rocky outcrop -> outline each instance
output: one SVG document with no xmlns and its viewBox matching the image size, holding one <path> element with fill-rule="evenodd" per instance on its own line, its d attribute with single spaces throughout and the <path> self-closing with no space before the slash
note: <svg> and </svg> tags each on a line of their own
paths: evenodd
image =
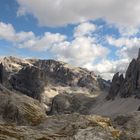
<svg viewBox="0 0 140 140">
<path fill-rule="evenodd" d="M 121 75 L 118 73 L 116 73 L 113 77 L 111 85 L 108 96 L 105 98 L 108 100 L 112 99 L 113 101 L 114 99 L 118 94 L 122 85 L 123 85 L 124 81 L 124 79 L 122 73 Z"/>
<path fill-rule="evenodd" d="M 5 69 L 8 73 L 12 73 L 17 72 L 21 69 L 26 66 L 33 65 L 31 63 L 24 59 L 17 58 L 12 56 L 8 56 L 10 57 L 5 57 L 1 59 L 1 63 L 2 63 Z"/>
<path fill-rule="evenodd" d="M 129 97 L 133 95 L 136 95 L 136 93 L 138 90 L 138 86 L 139 86 L 138 82 L 139 76 L 139 57 L 137 60 L 133 59 L 130 64 L 126 72 L 125 80 L 123 85 L 120 89 L 119 93 L 121 97 L 125 97 L 123 98 Z"/>
<path fill-rule="evenodd" d="M 48 117 L 43 123 L 38 126 L 33 127 L 25 126 L 15 126 L 9 125 L 2 123 L 0 123 L 0 138 L 3 140 L 52 140 L 115 140 L 119 138 L 120 132 L 119 130 L 115 129 L 111 126 L 111 122 L 110 119 L 101 117 L 99 116 L 85 116 L 77 114 L 73 114 L 69 115 L 63 115 Z"/>
<path fill-rule="evenodd" d="M 51 79 L 53 79 L 54 83 L 61 84 L 59 85 L 66 86 L 76 86 L 88 88 L 88 89 L 93 90 L 104 90 L 102 89 L 101 89 L 100 84 L 104 83 L 102 81 L 98 82 L 98 77 L 94 74 L 95 73 L 87 70 L 87 69 L 76 67 L 74 67 L 66 63 L 58 61 L 52 60 L 41 60 L 34 62 L 34 65 L 38 67 L 44 71 L 45 71 L 46 75 Z"/>
<path fill-rule="evenodd" d="M 89 97 L 88 96 L 83 94 L 78 94 L 79 93 L 75 94 L 60 94 L 56 96 L 53 98 L 50 112 L 49 111 L 48 115 L 65 114 L 77 113 L 84 114 L 89 114 L 89 111 L 92 106 L 96 101 L 95 102 L 95 98 Z"/>
<path fill-rule="evenodd" d="M 119 115 L 116 117 L 115 118 L 113 121 L 113 126 L 116 127 L 121 130 L 121 133 L 119 138 L 121 139 L 119 140 L 136 140 L 140 139 L 140 112 L 134 112 L 132 113 Z"/>
<path fill-rule="evenodd" d="M 20 59 L 15 57 L 9 56 L 10 57 L 5 57 L 0 59 L 0 65 L 1 63 L 0 68 L 1 82 L 5 87 L 9 88 L 12 86 L 9 84 L 9 80 L 11 76 L 12 75 L 13 75 L 23 68 L 23 67 L 31 65 L 33 65 L 27 61 L 23 59 Z"/>
<path fill-rule="evenodd" d="M 71 68 L 71 66 L 69 66 L 65 63 L 53 60 L 39 60 L 35 65 L 39 67 L 40 69 L 44 70 L 49 77 L 53 79 L 55 79 L 55 81 L 53 82 L 65 85 L 71 85 L 71 86 L 76 84 L 79 78 L 79 72 L 75 69 Z"/>
<path fill-rule="evenodd" d="M 135 112 L 135 113 L 123 115 L 120 115 L 113 119 L 111 119 L 104 117 L 93 115 L 81 115 L 77 114 L 61 115 L 47 117 L 43 122 L 36 126 L 22 126 L 9 124 L 1 122 L 0 123 L 0 139 L 5 140 L 55 140 L 107 140 L 139 140 L 140 136 L 140 116 L 139 112 Z"/>
<path fill-rule="evenodd" d="M 137 59 L 133 59 L 129 65 L 127 70 L 126 72 L 125 79 L 123 79 L 122 75 L 120 76 L 118 76 L 118 73 L 114 75 L 111 86 L 109 94 L 107 97 L 107 99 L 113 99 L 118 95 L 123 98 L 126 98 L 131 96 L 135 96 L 136 98 L 140 98 L 140 51 L 139 49 L 139 54 Z"/>
<path fill-rule="evenodd" d="M 43 71 L 38 68 L 34 66 L 29 66 L 22 68 L 19 72 L 11 76 L 10 81 L 11 86 L 12 84 L 13 89 L 17 90 L 33 98 L 40 100 L 41 96 L 41 92 L 42 93 L 44 88 L 45 76 L 44 71 Z"/>
<path fill-rule="evenodd" d="M 1 85 L 0 86 L 0 121 L 2 121 L 11 124 L 9 123 L 14 123 L 18 125 L 37 125 L 42 122 L 45 118 L 46 116 L 45 111 L 43 107 L 38 101 L 31 98 L 27 96 L 21 95 L 16 94 L 8 90 Z"/>
</svg>

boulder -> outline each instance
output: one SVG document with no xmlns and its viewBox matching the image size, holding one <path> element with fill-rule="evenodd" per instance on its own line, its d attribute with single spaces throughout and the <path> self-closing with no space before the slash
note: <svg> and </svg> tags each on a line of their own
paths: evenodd
<svg viewBox="0 0 140 140">
<path fill-rule="evenodd" d="M 119 115 L 118 116 L 114 118 L 113 122 L 113 126 L 116 127 L 121 130 L 120 140 L 136 140 L 140 139 L 140 112 L 133 112 L 131 113 Z"/>
<path fill-rule="evenodd" d="M 95 102 L 95 99 L 91 97 L 89 97 L 83 94 L 78 93 L 74 94 L 75 93 L 71 94 L 63 93 L 65 94 L 60 94 L 56 96 L 53 98 L 50 112 L 49 111 L 48 115 L 63 114 L 69 114 L 77 112 L 77 113 L 84 114 L 89 114 L 89 111 L 92 106 Z"/>
</svg>

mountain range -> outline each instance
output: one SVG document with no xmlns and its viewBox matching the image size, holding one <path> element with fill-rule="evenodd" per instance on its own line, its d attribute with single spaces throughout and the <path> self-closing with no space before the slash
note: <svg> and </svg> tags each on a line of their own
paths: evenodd
<svg viewBox="0 0 140 140">
<path fill-rule="evenodd" d="M 137 59 L 133 59 L 129 65 L 125 75 L 118 73 L 115 74 L 111 82 L 105 80 L 95 73 L 84 68 L 76 67 L 60 61 L 52 60 L 28 59 L 22 59 L 11 56 L 1 58 L 0 61 L 0 140 L 139 140 L 140 138 L 140 64 L 140 50 Z"/>
</svg>

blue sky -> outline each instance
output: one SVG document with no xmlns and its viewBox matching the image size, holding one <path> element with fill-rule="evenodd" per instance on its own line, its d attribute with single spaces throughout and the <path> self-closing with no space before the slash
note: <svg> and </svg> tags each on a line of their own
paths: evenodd
<svg viewBox="0 0 140 140">
<path fill-rule="evenodd" d="M 82 4 L 80 0 L 75 1 L 73 0 L 57 0 L 53 1 L 49 0 L 1 0 L 0 3 L 0 57 L 12 55 L 19 57 L 28 58 L 53 59 L 61 60 L 69 63 L 75 66 L 79 66 L 87 68 L 94 71 L 99 74 L 106 79 L 110 79 L 114 73 L 119 72 L 124 73 L 128 65 L 132 58 L 137 56 L 137 52 L 140 45 L 140 33 L 139 31 L 140 21 L 138 13 L 140 12 L 140 0 L 124 0 L 123 2 L 120 0 L 105 0 L 104 2 L 100 0 L 82 0 Z"/>
</svg>

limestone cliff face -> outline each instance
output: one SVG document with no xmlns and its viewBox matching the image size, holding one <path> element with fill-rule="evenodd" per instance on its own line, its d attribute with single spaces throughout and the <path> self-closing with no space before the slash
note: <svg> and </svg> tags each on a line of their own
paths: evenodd
<svg viewBox="0 0 140 140">
<path fill-rule="evenodd" d="M 0 82 L 7 87 L 11 89 L 17 90 L 31 97 L 38 99 L 40 98 L 40 93 L 43 92 L 44 87 L 46 87 L 49 85 L 65 87 L 68 86 L 73 87 L 86 88 L 87 90 L 94 91 L 108 90 L 109 86 L 109 83 L 95 75 L 94 72 L 88 71 L 87 69 L 76 67 L 74 67 L 66 63 L 58 61 L 52 60 L 46 60 L 24 59 L 20 59 L 13 57 L 6 57 L 1 60 L 0 71 Z M 6 78 L 3 77 L 6 76 Z"/>
<path fill-rule="evenodd" d="M 45 77 L 44 76 L 44 71 L 43 71 L 38 68 L 34 66 L 28 66 L 23 68 L 19 71 L 19 72 L 11 76 L 9 81 L 11 85 L 14 89 L 19 91 L 26 95 L 36 99 L 40 100 L 41 96 L 40 94 L 43 92 L 44 84 Z"/>
<path fill-rule="evenodd" d="M 50 60 L 27 59 L 21 59 L 13 57 L 5 57 L 1 59 L 0 72 L 0 83 L 7 88 L 15 92 L 26 95 L 33 98 L 39 100 L 43 104 L 46 109 L 47 113 L 52 115 L 56 112 L 59 114 L 64 114 L 68 112 L 71 113 L 76 112 L 84 114 L 88 113 L 89 107 L 90 109 L 90 104 L 95 102 L 94 100 L 89 98 L 84 95 L 85 94 L 96 96 L 105 91 L 109 90 L 110 83 L 104 80 L 98 76 L 92 71 L 83 68 L 77 67 L 72 66 L 66 63 L 60 61 Z M 65 100 L 59 100 L 59 94 L 61 94 L 60 97 Z M 58 93 L 58 95 L 55 99 L 55 97 Z M 69 104 L 69 107 L 66 105 Z M 74 94 L 78 94 L 77 96 Z M 61 108 L 60 110 L 57 108 Z"/>
<path fill-rule="evenodd" d="M 126 73 L 125 78 L 123 78 L 123 75 L 120 75 L 119 77 L 119 73 L 115 74 L 112 81 L 111 87 L 109 92 L 109 96 L 108 94 L 107 99 L 113 99 L 118 95 L 123 98 L 126 98 L 131 96 L 135 96 L 136 98 L 140 98 L 140 49 L 139 52 L 138 57 L 137 59 L 133 59 L 129 65 L 127 70 Z"/>
<path fill-rule="evenodd" d="M 44 71 L 49 78 L 53 79 L 54 83 L 55 83 L 66 86 L 76 86 L 83 87 L 87 88 L 91 90 L 101 90 L 101 83 L 103 86 L 103 82 L 100 82 L 99 84 L 98 77 L 94 74 L 95 73 L 87 70 L 87 69 L 76 67 L 74 67 L 66 63 L 58 61 L 52 60 L 40 60 L 33 64 Z"/>
</svg>

